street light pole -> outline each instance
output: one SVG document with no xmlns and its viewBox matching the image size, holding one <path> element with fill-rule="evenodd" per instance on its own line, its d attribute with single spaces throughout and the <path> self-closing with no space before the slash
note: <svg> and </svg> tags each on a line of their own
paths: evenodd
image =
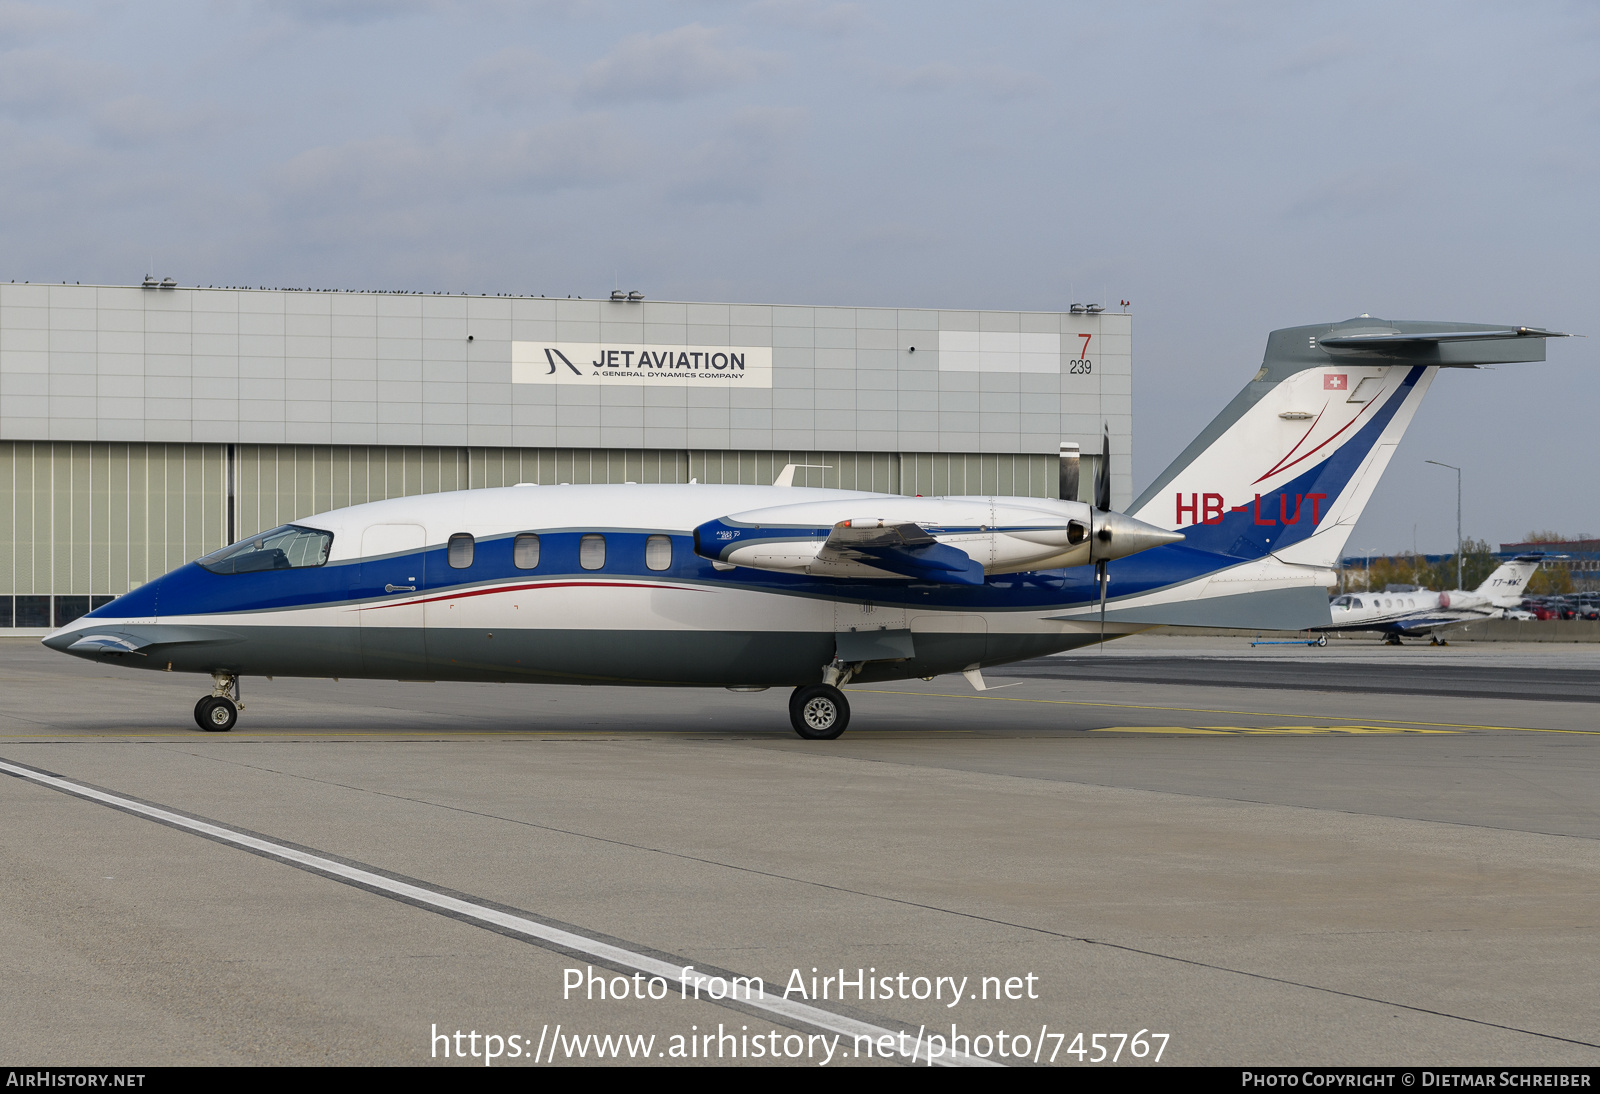
<svg viewBox="0 0 1600 1094">
<path fill-rule="evenodd" d="M 1458 543 L 1457 557 L 1458 561 L 1458 578 L 1457 589 L 1463 588 L 1462 518 L 1461 507 L 1462 490 L 1461 485 L 1461 468 L 1428 459 L 1426 463 L 1451 469 L 1457 473 L 1458 483 L 1457 523 Z"/>
</svg>

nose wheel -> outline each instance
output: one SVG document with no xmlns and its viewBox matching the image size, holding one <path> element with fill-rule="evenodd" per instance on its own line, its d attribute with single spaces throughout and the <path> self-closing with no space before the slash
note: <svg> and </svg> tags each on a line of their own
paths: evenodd
<svg viewBox="0 0 1600 1094">
<path fill-rule="evenodd" d="M 210 732 L 226 732 L 231 730 L 237 722 L 238 712 L 236 704 L 227 697 L 205 696 L 197 702 L 194 713 L 196 722 L 201 729 Z"/>
<path fill-rule="evenodd" d="M 213 672 L 214 687 L 213 692 L 197 701 L 194 710 L 194 718 L 200 729 L 209 732 L 226 732 L 231 730 L 237 722 L 239 711 L 242 707 L 242 690 L 238 677 L 228 672 Z"/>
<path fill-rule="evenodd" d="M 789 709 L 792 725 L 798 736 L 808 740 L 830 740 L 838 737 L 846 730 L 850 716 L 849 705 L 843 693 L 836 687 L 825 684 L 798 687 L 790 698 Z"/>
</svg>

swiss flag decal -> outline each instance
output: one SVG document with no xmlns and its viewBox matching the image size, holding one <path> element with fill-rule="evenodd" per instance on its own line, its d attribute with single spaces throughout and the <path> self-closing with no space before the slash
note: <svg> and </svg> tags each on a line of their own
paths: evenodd
<svg viewBox="0 0 1600 1094">
<path fill-rule="evenodd" d="M 1324 386 L 1325 390 L 1347 390 L 1348 387 L 1346 374 L 1324 374 Z"/>
</svg>

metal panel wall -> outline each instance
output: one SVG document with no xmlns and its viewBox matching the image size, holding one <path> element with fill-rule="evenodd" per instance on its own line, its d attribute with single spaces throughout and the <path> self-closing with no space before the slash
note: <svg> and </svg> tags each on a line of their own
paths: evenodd
<svg viewBox="0 0 1600 1094">
<path fill-rule="evenodd" d="M 1106 429 L 1115 454 L 1111 496 L 1119 507 L 1132 499 L 1131 315 L 1114 314 L 531 299 L 527 298 L 111 286 L 0 284 L 0 438 L 10 441 L 552 449 L 560 450 L 758 452 L 801 450 L 1053 455 L 1063 439 L 1097 452 Z M 771 347 L 770 388 L 555 385 L 515 380 L 516 343 L 602 342 L 632 347 Z"/>
<path fill-rule="evenodd" d="M 118 594 L 222 545 L 225 533 L 225 447 L 220 445 L 0 442 L 0 594 L 77 595 Z"/>
</svg>

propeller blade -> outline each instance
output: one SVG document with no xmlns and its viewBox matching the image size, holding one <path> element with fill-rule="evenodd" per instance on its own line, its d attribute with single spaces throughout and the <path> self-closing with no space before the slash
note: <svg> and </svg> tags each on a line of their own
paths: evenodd
<svg viewBox="0 0 1600 1094">
<path fill-rule="evenodd" d="M 1095 494 L 1095 507 L 1104 511 L 1111 510 L 1110 467 L 1110 452 L 1109 429 L 1107 424 L 1103 436 L 1102 454 L 1096 471 Z"/>
<path fill-rule="evenodd" d="M 1079 499 L 1080 466 L 1080 447 L 1078 443 L 1062 441 L 1060 445 L 1059 470 L 1059 488 L 1058 492 L 1060 500 L 1075 501 Z"/>
<path fill-rule="evenodd" d="M 1096 574 L 1100 589 L 1100 647 L 1102 651 L 1106 640 L 1105 635 L 1106 607 L 1108 580 L 1107 562 L 1103 560 L 1096 564 Z"/>
</svg>

